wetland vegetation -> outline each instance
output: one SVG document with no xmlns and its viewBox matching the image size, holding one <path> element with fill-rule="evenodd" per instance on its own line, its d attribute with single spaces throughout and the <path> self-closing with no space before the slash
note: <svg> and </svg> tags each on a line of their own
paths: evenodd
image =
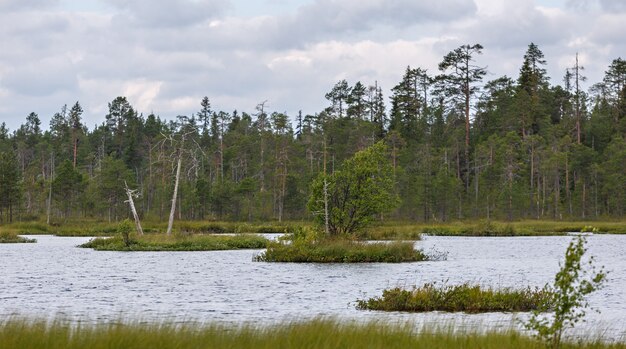
<svg viewBox="0 0 626 349">
<path fill-rule="evenodd" d="M 317 263 L 391 263 L 423 261 L 428 260 L 428 256 L 420 250 L 415 250 L 413 242 L 370 243 L 366 243 L 344 239 L 326 239 L 318 241 L 295 241 L 291 243 L 277 242 L 270 242 L 267 250 L 256 257 L 257 261 L 276 262 Z"/>
<path fill-rule="evenodd" d="M 390 108 L 386 108 L 381 86 L 338 81 L 326 95 L 329 106 L 317 113 L 298 116 L 268 111 L 264 101 L 251 113 L 213 110 L 208 96 L 199 101 L 199 112 L 169 122 L 135 110 L 126 97 L 120 96 L 109 103 L 104 122 L 90 130 L 83 122 L 81 103 L 62 107 L 51 119 L 49 130 L 42 130 L 39 116 L 33 111 L 15 133 L 0 124 L 0 242 L 29 242 L 18 234 L 52 234 L 60 236 L 103 236 L 81 245 L 101 251 L 194 251 L 267 248 L 255 260 L 271 262 L 347 263 L 424 261 L 430 258 L 413 245 L 423 234 L 449 236 L 509 236 L 560 235 L 572 232 L 625 233 L 626 133 L 626 62 L 619 57 L 610 63 L 604 77 L 589 94 L 579 90 L 579 65 L 567 70 L 563 86 L 550 85 L 542 51 L 532 42 L 524 55 L 518 78 L 500 77 L 482 84 L 488 70 L 472 63 L 484 48 L 478 44 L 461 46 L 444 56 L 436 76 L 420 68 L 407 67 L 401 80 L 391 89 Z M 543 342 L 512 332 L 501 333 L 415 332 L 408 329 L 318 321 L 261 328 L 243 326 L 226 330 L 221 325 L 125 324 L 72 327 L 61 322 L 0 321 L 0 343 L 13 347 L 140 347 L 150 343 L 180 347 L 266 346 L 367 347 L 541 347 Z M 410 311 L 523 311 L 555 308 L 555 322 L 534 316 L 533 328 L 558 347 L 563 326 L 580 318 L 570 310 L 585 303 L 569 291 L 591 292 L 602 277 L 569 289 L 578 261 L 570 262 L 571 273 L 561 274 L 561 290 L 557 279 L 554 290 L 524 288 L 496 290 L 471 284 L 437 287 L 430 283 L 412 290 L 389 289 L 379 298 L 359 301 L 359 308 Z M 250 234 L 279 233 L 289 237 L 275 242 Z M 563 347 L 609 347 L 600 343 L 562 343 Z M 123 218 L 130 217 L 129 207 L 137 223 L 137 234 Z M 411 240 L 386 243 L 369 243 L 362 240 Z"/>
<path fill-rule="evenodd" d="M 258 235 L 248 234 L 240 234 L 229 236 L 205 235 L 175 235 L 169 236 L 165 234 L 149 234 L 142 236 L 132 236 L 127 242 L 120 236 L 100 238 L 96 238 L 79 246 L 85 248 L 92 248 L 99 251 L 204 251 L 238 249 L 261 249 L 266 247 L 268 243 L 267 239 Z"/>
<path fill-rule="evenodd" d="M 32 243 L 37 241 L 34 239 L 18 236 L 17 234 L 10 231 L 6 231 L 2 229 L 0 229 L 0 244 L 3 243 Z"/>
<path fill-rule="evenodd" d="M 273 349 L 277 348 L 330 349 L 350 348 L 395 349 L 415 348 L 442 349 L 506 349 L 545 349 L 545 344 L 540 340 L 512 330 L 496 331 L 482 331 L 460 330 L 444 325 L 413 327 L 409 324 L 397 325 L 374 323 L 354 323 L 323 319 L 304 322 L 285 323 L 272 326 L 247 325 L 231 326 L 215 324 L 187 324 L 132 322 L 119 321 L 113 323 L 96 325 L 67 323 L 62 321 L 33 321 L 14 319 L 2 319 L 0 323 L 0 343 L 11 349 L 30 349 L 37 348 L 56 349 L 111 348 L 144 349 L 177 348 L 181 349 L 244 348 Z M 563 341 L 561 349 L 626 349 L 626 342 L 606 343 L 599 334 L 580 340 Z"/>
<path fill-rule="evenodd" d="M 440 311 L 476 313 L 487 312 L 526 312 L 534 310 L 550 310 L 553 306 L 553 294 L 548 288 L 499 289 L 466 283 L 459 285 L 438 285 L 429 283 L 412 289 L 395 288 L 384 290 L 382 296 L 357 301 L 357 308 L 365 310 L 420 312 Z"/>
</svg>

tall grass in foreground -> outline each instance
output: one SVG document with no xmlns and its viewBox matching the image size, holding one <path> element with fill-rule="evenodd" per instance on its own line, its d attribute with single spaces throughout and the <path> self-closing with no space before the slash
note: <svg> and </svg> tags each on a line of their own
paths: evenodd
<svg viewBox="0 0 626 349">
<path fill-rule="evenodd" d="M 72 325 L 59 321 L 48 323 L 43 321 L 5 320 L 0 323 L 0 344 L 1 348 L 22 349 L 108 349 L 112 348 L 145 349 L 175 348 L 180 349 L 243 348 L 268 349 L 287 348 L 318 349 L 361 348 L 378 349 L 413 348 L 436 349 L 472 348 L 491 349 L 517 348 L 532 349 L 545 348 L 542 342 L 513 331 L 490 332 L 484 333 L 454 331 L 450 328 L 438 329 L 424 328 L 418 331 L 409 325 L 395 327 L 390 324 L 372 323 L 365 324 L 343 323 L 330 320 L 316 320 L 300 323 L 290 323 L 267 327 L 249 326 L 229 327 L 225 325 L 177 325 L 168 323 L 156 324 L 122 323 L 91 325 Z M 608 344 L 591 338 L 588 342 L 576 343 L 564 343 L 563 348 L 600 349 L 617 348 L 626 348 L 626 343 L 614 343 Z"/>
<path fill-rule="evenodd" d="M 204 251 L 221 250 L 244 249 L 261 249 L 266 247 L 268 243 L 267 239 L 258 235 L 246 234 L 242 234 L 230 236 L 204 235 L 173 235 L 169 236 L 164 234 L 148 234 L 141 236 L 133 236 L 129 241 L 125 241 L 121 236 L 117 236 L 109 238 L 96 238 L 78 247 L 91 248 L 101 251 Z"/>
<path fill-rule="evenodd" d="M 446 285 L 438 287 L 432 283 L 428 283 L 410 290 L 398 288 L 384 290 L 382 296 L 357 301 L 357 308 L 361 309 L 391 311 L 423 312 L 438 311 L 475 313 L 486 312 L 525 312 L 535 310 L 547 311 L 553 307 L 553 292 L 546 288 L 540 289 L 525 288 L 521 289 L 499 289 L 487 288 L 467 283 L 459 285 Z"/>
</svg>

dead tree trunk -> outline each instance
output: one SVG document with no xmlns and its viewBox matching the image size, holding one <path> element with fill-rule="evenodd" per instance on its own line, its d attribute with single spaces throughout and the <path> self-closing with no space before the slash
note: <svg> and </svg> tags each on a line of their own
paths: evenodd
<svg viewBox="0 0 626 349">
<path fill-rule="evenodd" d="M 51 160 L 50 176 L 49 180 L 50 180 L 49 190 L 47 204 L 47 214 L 46 225 L 50 225 L 51 208 L 52 192 L 52 183 L 54 176 L 54 154 L 51 154 L 51 157 L 50 162 Z"/>
<path fill-rule="evenodd" d="M 171 235 L 175 213 L 176 206 L 177 202 L 177 198 L 179 182 L 180 178 L 182 161 L 182 142 L 181 146 L 178 152 L 178 156 L 176 173 L 173 193 L 171 203 L 171 208 L 169 218 L 167 231 L 167 235 Z M 184 143 L 184 137 L 183 140 Z"/>
<path fill-rule="evenodd" d="M 327 172 L 326 163 L 327 161 L 326 156 L 327 152 L 326 145 L 326 139 L 324 136 L 324 151 L 323 155 L 324 159 L 323 169 L 324 181 L 323 185 L 324 207 L 325 229 L 326 236 L 329 236 L 330 232 L 329 231 L 329 216 L 328 197 L 328 193 Z"/>
<path fill-rule="evenodd" d="M 142 229 L 139 217 L 137 213 L 133 198 L 135 195 L 136 190 L 130 190 L 126 182 L 127 181 L 124 181 L 126 194 L 127 194 L 128 198 L 127 202 L 128 202 L 134 218 L 136 230 L 139 235 L 143 235 L 143 229 Z"/>
</svg>

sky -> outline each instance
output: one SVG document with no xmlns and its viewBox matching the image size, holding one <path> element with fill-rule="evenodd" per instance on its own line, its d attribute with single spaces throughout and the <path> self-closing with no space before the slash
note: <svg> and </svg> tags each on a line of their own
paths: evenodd
<svg viewBox="0 0 626 349">
<path fill-rule="evenodd" d="M 588 79 L 587 86 L 599 81 L 613 59 L 626 56 L 626 0 L 423 0 L 42 0 L 0 0 L 0 121 L 15 131 L 31 111 L 39 114 L 44 129 L 48 128 L 50 117 L 65 104 L 70 106 L 79 101 L 84 110 L 83 120 L 90 129 L 104 121 L 109 102 L 118 96 L 126 96 L 137 111 L 144 114 L 154 113 L 165 119 L 198 112 L 202 96 L 209 96 L 214 110 L 253 112 L 258 103 L 265 101 L 270 110 L 296 115 L 299 110 L 312 115 L 329 105 L 324 96 L 338 80 L 346 79 L 352 86 L 357 80 L 372 86 L 376 81 L 388 98 L 391 88 L 399 82 L 407 66 L 423 68 L 437 75 L 437 66 L 445 54 L 461 45 L 479 43 L 484 46 L 483 55 L 476 57 L 477 64 L 488 67 L 487 81 L 505 75 L 516 78 L 528 44 L 534 42 L 544 52 L 552 84 L 561 84 L 565 69 L 574 65 L 577 52 Z"/>
</svg>

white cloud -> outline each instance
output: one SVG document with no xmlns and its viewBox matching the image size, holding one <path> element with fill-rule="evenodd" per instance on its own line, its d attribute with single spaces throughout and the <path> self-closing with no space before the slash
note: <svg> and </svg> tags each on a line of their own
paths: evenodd
<svg viewBox="0 0 626 349">
<path fill-rule="evenodd" d="M 590 83 L 599 80 L 610 61 L 626 52 L 626 36 L 622 34 L 626 16 L 621 5 L 602 0 L 587 4 L 589 11 L 585 12 L 572 4 L 561 8 L 538 6 L 533 0 L 507 1 L 485 0 L 442 0 L 438 2 L 407 0 L 313 0 L 293 11 L 270 15 L 243 16 L 233 12 L 229 0 L 176 0 L 168 2 L 143 0 L 100 0 L 108 5 L 106 12 L 64 10 L 58 1 L 0 1 L 0 43 L 0 121 L 8 121 L 14 129 L 29 112 L 36 111 L 46 120 L 63 105 L 81 100 L 88 126 L 102 121 L 110 100 L 125 94 L 140 113 L 155 112 L 169 118 L 198 111 L 201 96 L 209 96 L 216 109 L 251 111 L 258 102 L 268 99 L 271 108 L 280 111 L 314 113 L 326 106 L 324 95 L 337 80 L 345 78 L 353 83 L 359 80 L 366 84 L 380 83 L 386 94 L 399 81 L 407 65 L 425 67 L 434 75 L 443 55 L 462 44 L 479 42 L 485 46 L 484 54 L 476 59 L 478 64 L 488 66 L 493 78 L 505 74 L 516 77 L 528 43 L 535 42 L 544 51 L 554 83 L 560 82 L 564 67 L 570 66 L 576 51 L 581 54 Z"/>
<path fill-rule="evenodd" d="M 122 11 L 119 15 L 121 16 L 120 21 L 134 21 L 139 25 L 151 27 L 180 27 L 191 26 L 209 19 L 220 16 L 229 5 L 229 2 L 225 0 L 174 0 L 164 1 L 142 0 L 103 0 Z"/>
<path fill-rule="evenodd" d="M 154 104 L 155 100 L 159 93 L 163 82 L 159 81 L 149 81 L 144 79 L 135 80 L 126 82 L 123 91 L 122 95 L 128 97 L 129 101 L 133 101 L 135 106 L 139 110 L 149 110 Z"/>
<path fill-rule="evenodd" d="M 57 0 L 0 0 L 0 10 L 5 11 L 18 11 L 52 7 L 58 4 L 60 2 Z"/>
</svg>

